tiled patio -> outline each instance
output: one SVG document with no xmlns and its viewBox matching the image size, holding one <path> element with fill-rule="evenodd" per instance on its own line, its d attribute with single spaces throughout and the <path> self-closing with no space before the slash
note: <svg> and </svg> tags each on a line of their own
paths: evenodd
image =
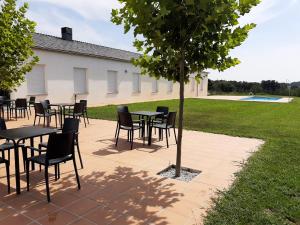
<svg viewBox="0 0 300 225">
<path fill-rule="evenodd" d="M 233 137 L 190 131 L 184 131 L 183 157 L 183 166 L 201 170 L 201 174 L 189 183 L 163 178 L 155 174 L 175 162 L 176 152 L 176 146 L 173 136 L 171 136 L 171 146 L 167 150 L 165 141 L 161 142 L 154 141 L 152 146 L 143 146 L 141 140 L 135 140 L 134 149 L 129 151 L 130 147 L 125 138 L 124 132 L 117 149 L 114 145 L 115 122 L 96 120 L 91 120 L 87 128 L 81 125 L 80 136 L 80 145 L 85 167 L 79 171 L 82 188 L 78 192 L 71 162 L 61 165 L 61 171 L 62 175 L 60 180 L 54 181 L 54 168 L 51 175 L 50 187 L 52 202 L 48 204 L 45 196 L 44 173 L 38 169 L 30 173 L 31 183 L 30 192 L 26 191 L 25 175 L 21 164 L 22 193 L 18 197 L 14 192 L 15 177 L 11 176 L 12 188 L 12 194 L 7 195 L 5 172 L 2 164 L 0 170 L 0 224 L 6 225 L 31 224 L 82 224 L 86 225 L 93 224 L 131 225 L 135 224 L 182 225 L 202 224 L 202 217 L 209 206 L 211 198 L 217 189 L 227 188 L 232 182 L 233 173 L 240 169 L 239 162 L 248 158 L 263 142 L 259 140 Z M 7 123 L 8 128 L 18 127 L 32 124 L 32 120 L 21 119 Z M 11 164 L 11 174 L 15 167 Z"/>
</svg>

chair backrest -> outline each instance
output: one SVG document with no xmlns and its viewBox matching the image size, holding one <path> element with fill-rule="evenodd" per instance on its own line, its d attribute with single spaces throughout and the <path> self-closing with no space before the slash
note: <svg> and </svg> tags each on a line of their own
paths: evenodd
<svg viewBox="0 0 300 225">
<path fill-rule="evenodd" d="M 20 108 L 18 107 L 27 108 L 27 99 L 22 99 L 24 98 L 20 99 L 22 98 L 18 99 L 16 99 L 15 103 L 15 107 Z"/>
<path fill-rule="evenodd" d="M 75 103 L 74 108 L 74 113 L 78 114 L 79 113 L 83 113 L 84 111 L 84 107 L 85 109 L 84 103 Z"/>
<path fill-rule="evenodd" d="M 35 103 L 34 106 L 35 110 L 35 114 L 45 114 L 45 109 L 42 103 Z"/>
<path fill-rule="evenodd" d="M 0 130 L 7 130 L 6 124 L 4 119 L 1 118 L 0 121 Z"/>
<path fill-rule="evenodd" d="M 48 100 L 42 100 L 44 101 L 40 101 L 40 102 L 46 111 L 47 110 L 50 108 L 50 101 Z"/>
<path fill-rule="evenodd" d="M 79 104 L 80 103 L 83 103 L 84 104 L 84 108 L 86 111 L 87 107 L 87 100 L 80 100 Z"/>
<path fill-rule="evenodd" d="M 80 123 L 79 119 L 71 118 L 65 118 L 62 130 L 63 133 L 72 132 L 73 132 L 77 133 L 79 129 L 79 121 Z"/>
<path fill-rule="evenodd" d="M 124 112 L 129 113 L 129 111 L 128 106 L 124 105 L 121 105 L 117 106 L 117 112 Z"/>
<path fill-rule="evenodd" d="M 0 104 L 3 104 L 4 102 L 7 98 L 6 96 L 0 96 Z"/>
<path fill-rule="evenodd" d="M 130 113 L 128 112 L 118 112 L 119 125 L 121 126 L 132 127 L 133 125 L 132 117 Z"/>
<path fill-rule="evenodd" d="M 169 108 L 165 106 L 157 106 L 156 112 L 162 112 L 165 114 L 163 115 L 168 115 L 169 111 Z"/>
<path fill-rule="evenodd" d="M 176 112 L 169 112 L 167 118 L 167 126 L 174 126 L 175 128 L 176 118 Z"/>
<path fill-rule="evenodd" d="M 35 103 L 36 97 L 34 96 L 30 96 L 29 101 L 29 103 Z"/>
<path fill-rule="evenodd" d="M 49 136 L 46 155 L 46 160 L 48 160 L 62 158 L 69 156 L 74 154 L 74 132 L 68 132 L 64 133 L 54 133 Z"/>
</svg>

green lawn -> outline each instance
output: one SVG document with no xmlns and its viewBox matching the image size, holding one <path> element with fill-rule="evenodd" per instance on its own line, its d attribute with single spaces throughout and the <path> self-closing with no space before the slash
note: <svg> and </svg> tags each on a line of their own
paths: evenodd
<svg viewBox="0 0 300 225">
<path fill-rule="evenodd" d="M 253 155 L 244 166 L 242 171 L 237 175 L 237 179 L 229 190 L 225 192 L 220 192 L 219 198 L 215 200 L 216 204 L 213 210 L 211 210 L 205 220 L 205 225 L 216 225 L 220 224 L 233 225 L 242 225 L 293 224 L 300 225 L 300 100 L 299 98 L 288 104 L 226 101 L 210 100 L 187 99 L 185 105 L 185 129 L 195 130 L 237 136 L 258 138 L 267 141 L 262 149 Z M 148 103 L 143 103 L 129 104 L 130 110 L 155 110 L 157 105 L 165 105 L 169 106 L 171 110 L 177 110 L 178 100 L 171 100 Z M 116 114 L 115 110 L 117 106 L 104 106 L 106 107 L 89 108 L 90 117 L 102 119 L 115 120 Z"/>
</svg>

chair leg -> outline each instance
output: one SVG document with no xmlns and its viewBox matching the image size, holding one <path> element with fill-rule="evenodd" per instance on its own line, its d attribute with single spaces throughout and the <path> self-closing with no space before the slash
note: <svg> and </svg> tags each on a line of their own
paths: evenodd
<svg viewBox="0 0 300 225">
<path fill-rule="evenodd" d="M 29 121 L 29 116 L 28 109 L 26 109 L 27 117 Z M 24 112 L 25 112 L 25 111 L 24 110 Z"/>
<path fill-rule="evenodd" d="M 83 169 L 83 164 L 80 150 L 79 146 L 78 137 L 76 139 L 76 145 L 78 153 L 81 166 L 81 169 Z"/>
<path fill-rule="evenodd" d="M 79 177 L 78 173 L 77 168 L 75 157 L 73 157 L 73 163 L 76 177 L 78 188 L 79 191 L 81 188 Z"/>
<path fill-rule="evenodd" d="M 45 166 L 45 181 L 46 185 L 47 197 L 48 202 L 52 201 L 51 200 L 50 197 L 49 182 L 48 167 L 49 166 Z"/>
<path fill-rule="evenodd" d="M 24 168 L 24 173 L 26 171 L 26 167 L 27 155 L 27 150 L 24 146 L 22 149 L 23 162 L 24 166 L 23 164 Z"/>
<path fill-rule="evenodd" d="M 55 123 L 57 129 L 57 114 L 55 112 Z"/>
<path fill-rule="evenodd" d="M 40 123 L 41 117 L 39 116 L 38 126 L 39 124 L 40 126 Z"/>
<path fill-rule="evenodd" d="M 165 129 L 165 133 L 167 145 L 167 148 L 169 148 L 168 137 L 168 129 Z"/>
<path fill-rule="evenodd" d="M 131 130 L 131 151 L 133 148 L 133 142 L 134 134 L 134 130 Z"/>
<path fill-rule="evenodd" d="M 36 115 L 34 119 L 34 124 L 33 124 L 35 127 L 36 119 Z"/>
<path fill-rule="evenodd" d="M 10 193 L 10 174 L 9 167 L 9 163 L 7 160 L 5 163 L 6 168 L 7 180 L 8 193 Z"/>
<path fill-rule="evenodd" d="M 86 120 L 84 115 L 83 113 L 83 118 L 85 126 L 86 128 Z"/>
<path fill-rule="evenodd" d="M 29 191 L 29 169 L 30 165 L 29 167 L 30 164 L 28 160 L 26 160 L 26 175 L 27 187 L 27 191 Z"/>
<path fill-rule="evenodd" d="M 119 123 L 117 121 L 117 126 L 115 132 L 115 139 L 117 136 L 118 129 L 119 127 Z"/>
<path fill-rule="evenodd" d="M 120 129 L 120 127 L 119 127 L 117 132 L 116 143 L 115 145 L 117 146 L 119 137 Z"/>
<path fill-rule="evenodd" d="M 87 110 L 86 109 L 85 114 L 87 119 L 88 125 L 89 123 L 89 119 Z"/>
<path fill-rule="evenodd" d="M 175 127 L 172 129 L 174 130 L 174 134 L 176 143 L 177 145 L 177 139 Z"/>
</svg>

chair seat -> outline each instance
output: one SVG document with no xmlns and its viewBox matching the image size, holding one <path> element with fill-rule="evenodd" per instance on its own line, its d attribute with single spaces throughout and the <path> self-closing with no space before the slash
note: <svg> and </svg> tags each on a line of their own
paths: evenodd
<svg viewBox="0 0 300 225">
<path fill-rule="evenodd" d="M 48 144 L 47 142 L 41 142 L 40 144 L 39 142 L 39 147 L 42 147 L 47 148 Z"/>
<path fill-rule="evenodd" d="M 14 148 L 14 144 L 11 142 L 6 142 L 0 145 L 0 150 L 6 150 L 13 149 Z M 20 147 L 24 146 L 24 144 L 19 144 L 19 148 Z"/>
<path fill-rule="evenodd" d="M 5 163 L 9 162 L 8 161 L 0 157 L 0 164 Z"/>
<path fill-rule="evenodd" d="M 133 130 L 131 129 L 136 130 L 141 129 L 144 127 L 137 125 L 133 125 L 133 127 L 125 126 L 120 126 L 121 129 L 128 130 Z"/>
<path fill-rule="evenodd" d="M 168 126 L 164 123 L 155 123 L 155 125 L 154 123 L 152 127 L 162 129 L 169 129 L 174 127 L 172 125 L 168 125 Z"/>
<path fill-rule="evenodd" d="M 26 160 L 28 160 L 41 165 L 46 165 L 46 154 L 42 154 L 42 155 L 31 157 Z M 49 166 L 57 164 L 62 163 L 64 162 L 72 159 L 72 155 L 60 158 L 54 159 L 49 160 Z"/>
</svg>

